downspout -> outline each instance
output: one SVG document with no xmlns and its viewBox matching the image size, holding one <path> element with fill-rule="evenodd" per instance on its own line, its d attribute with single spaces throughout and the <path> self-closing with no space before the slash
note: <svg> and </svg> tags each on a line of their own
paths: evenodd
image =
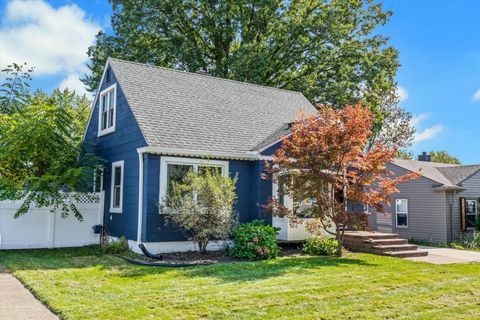
<svg viewBox="0 0 480 320">
<path fill-rule="evenodd" d="M 138 216 L 137 237 L 137 244 L 140 244 L 142 241 L 142 235 L 143 213 L 143 181 L 144 164 L 143 157 L 144 151 L 140 150 L 137 150 L 139 158 L 139 185 L 138 206 Z"/>
<path fill-rule="evenodd" d="M 453 192 L 452 196 L 449 200 L 450 221 L 451 241 L 455 240 L 454 239 L 454 235 L 453 218 L 453 209 L 454 201 L 456 194 L 456 190 L 453 190 Z"/>
</svg>

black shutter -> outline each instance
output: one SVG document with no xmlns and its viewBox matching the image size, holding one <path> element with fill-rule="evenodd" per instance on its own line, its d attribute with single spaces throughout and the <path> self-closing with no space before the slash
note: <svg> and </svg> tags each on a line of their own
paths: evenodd
<svg viewBox="0 0 480 320">
<path fill-rule="evenodd" d="M 466 220 L 466 200 L 464 197 L 460 197 L 460 210 L 461 228 L 462 232 L 463 232 L 467 231 Z"/>
</svg>

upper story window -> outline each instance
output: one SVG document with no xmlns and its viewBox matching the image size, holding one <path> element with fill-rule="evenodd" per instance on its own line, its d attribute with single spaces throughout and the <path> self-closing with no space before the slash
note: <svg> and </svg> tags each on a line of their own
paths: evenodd
<svg viewBox="0 0 480 320">
<path fill-rule="evenodd" d="M 110 133 L 115 131 L 116 109 L 116 84 L 114 84 L 107 88 L 100 93 L 99 100 L 99 125 L 98 136 Z"/>
</svg>

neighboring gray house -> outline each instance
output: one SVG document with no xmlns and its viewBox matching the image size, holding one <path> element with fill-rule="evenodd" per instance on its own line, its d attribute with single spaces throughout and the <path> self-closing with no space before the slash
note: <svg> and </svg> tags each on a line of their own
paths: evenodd
<svg viewBox="0 0 480 320">
<path fill-rule="evenodd" d="M 397 233 L 405 239 L 422 240 L 437 243 L 445 243 L 460 239 L 463 234 L 472 232 L 479 214 L 480 182 L 480 165 L 455 165 L 430 162 L 428 155 L 424 154 L 418 158 L 425 161 L 403 160 L 397 159 L 389 165 L 389 169 L 396 175 L 402 175 L 409 172 L 417 172 L 421 169 L 421 177 L 396 186 L 401 191 L 392 195 L 392 205 L 386 207 L 387 214 L 373 213 L 370 218 L 372 229 L 380 231 Z"/>
</svg>

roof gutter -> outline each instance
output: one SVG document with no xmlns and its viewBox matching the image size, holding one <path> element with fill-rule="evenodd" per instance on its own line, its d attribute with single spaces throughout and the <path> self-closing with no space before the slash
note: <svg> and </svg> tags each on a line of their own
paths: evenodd
<svg viewBox="0 0 480 320">
<path fill-rule="evenodd" d="M 458 186 L 449 186 L 441 185 L 443 186 L 433 187 L 434 192 L 435 191 L 441 192 L 446 191 L 462 191 L 466 190 L 466 188 Z"/>
<path fill-rule="evenodd" d="M 139 182 L 138 203 L 138 212 L 137 239 L 137 244 L 143 243 L 142 242 L 142 236 L 143 214 L 143 193 L 144 165 L 144 161 L 143 156 L 144 152 L 139 149 L 137 149 L 139 160 Z"/>
<path fill-rule="evenodd" d="M 212 158 L 228 159 L 237 160 L 247 160 L 251 161 L 260 160 L 268 160 L 266 156 L 262 156 L 259 152 L 238 152 L 234 153 L 230 152 L 214 151 L 187 149 L 176 148 L 147 146 L 137 149 L 137 153 L 144 153 L 164 155 L 179 156 L 189 157 Z"/>
</svg>

